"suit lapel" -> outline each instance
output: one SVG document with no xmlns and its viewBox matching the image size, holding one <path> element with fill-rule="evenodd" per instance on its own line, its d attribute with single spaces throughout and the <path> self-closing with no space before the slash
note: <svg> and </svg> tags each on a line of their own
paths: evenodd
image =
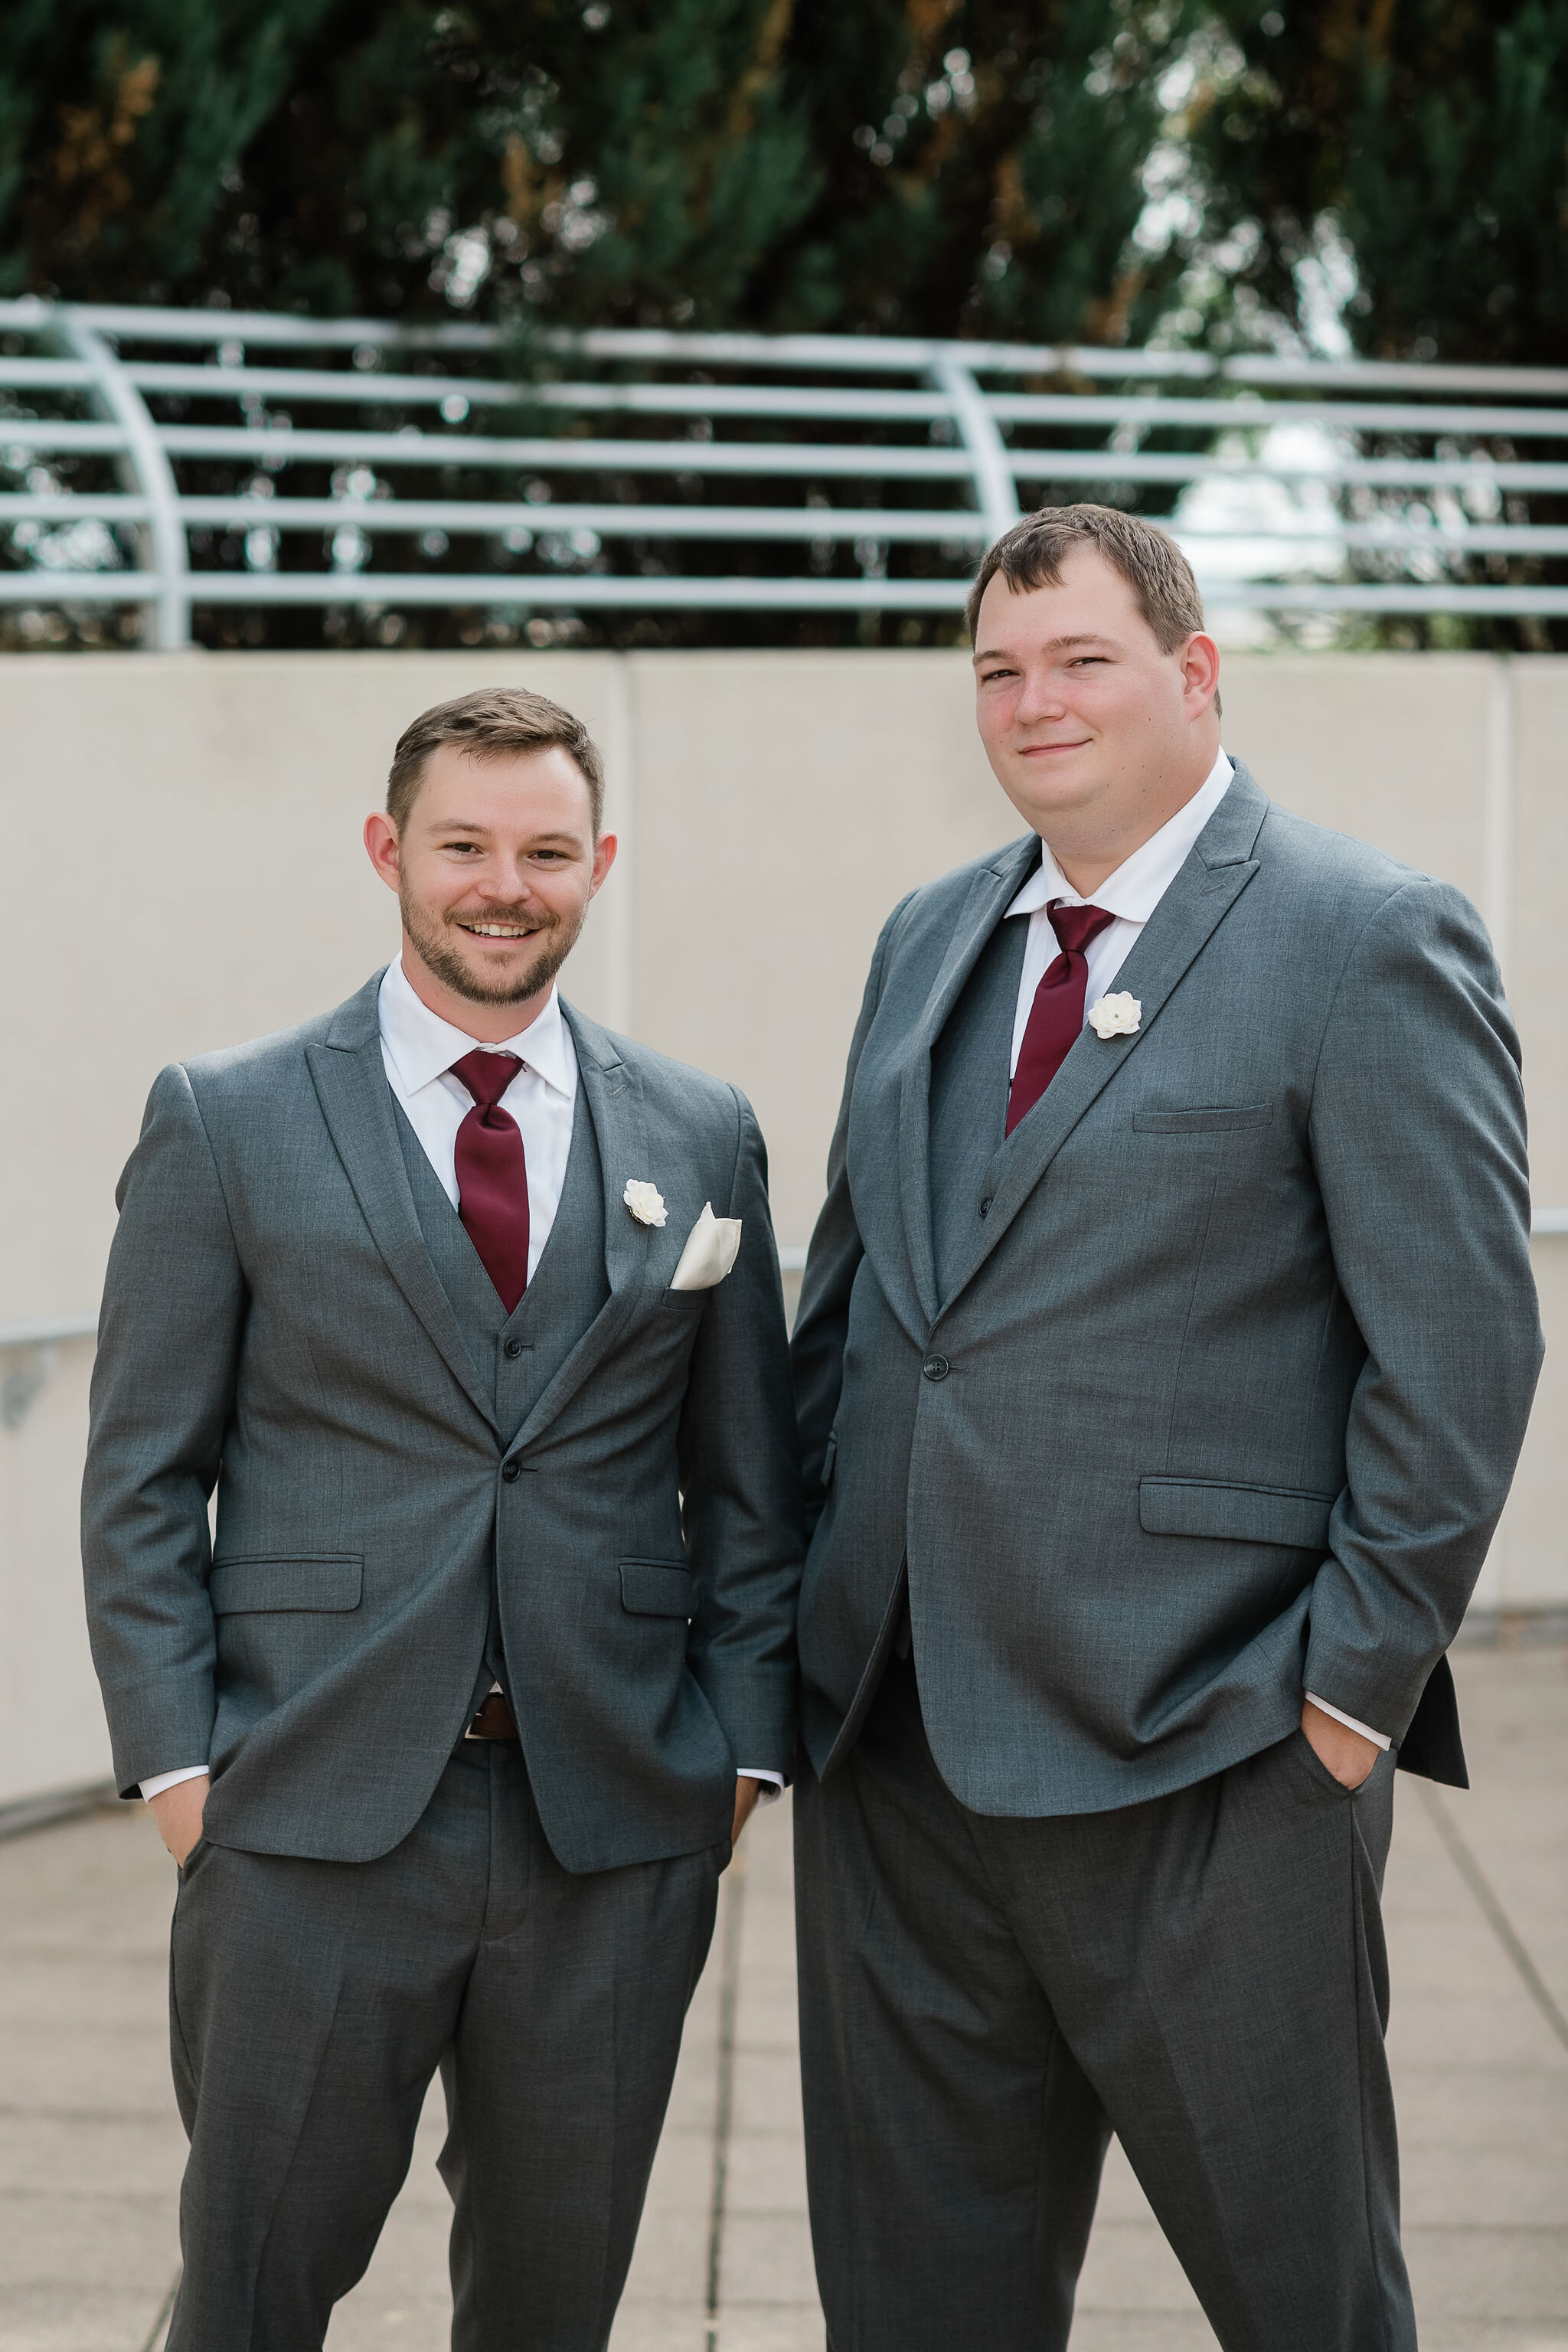
<svg viewBox="0 0 1568 2352">
<path fill-rule="evenodd" d="M 604 1188 L 605 1260 L 610 1297 L 531 1411 L 508 1450 L 538 1437 L 603 1362 L 634 1310 L 645 1282 L 656 1234 L 633 1218 L 623 1199 L 627 1179 L 658 1181 L 658 1171 L 648 1165 L 647 1121 L 640 1078 L 622 1058 L 613 1036 L 563 1001 L 563 1010 L 575 1046 L 585 1108 L 594 1123 Z"/>
<path fill-rule="evenodd" d="M 930 1109 L 932 1049 L 990 936 L 1038 858 L 1038 841 L 1032 834 L 1008 846 L 975 877 L 910 1042 L 900 1076 L 899 1165 L 901 1215 L 911 1275 L 927 1331 L 939 1313 L 932 1231 L 930 1168 Z"/>
<path fill-rule="evenodd" d="M 306 1059 L 326 1125 L 377 1247 L 416 1317 L 462 1388 L 492 1428 L 495 1421 L 458 1323 L 424 1243 L 395 1127 L 392 1100 L 381 1052 L 377 1007 L 379 973 L 337 1015 L 324 1043 L 307 1045 Z"/>
<path fill-rule="evenodd" d="M 970 1256 L 956 1272 L 948 1306 L 973 1279 L 1009 1227 L 1079 1120 L 1151 1034 L 1162 1008 L 1259 867 L 1251 854 L 1269 803 L 1247 770 L 1237 762 L 1232 784 L 1118 973 L 1114 987 L 1136 996 L 1142 1006 L 1140 1026 L 1133 1034 L 1103 1040 L 1088 1029 L 1076 1040 L 1049 1087 L 1016 1130 L 987 1218 L 978 1229 Z"/>
</svg>

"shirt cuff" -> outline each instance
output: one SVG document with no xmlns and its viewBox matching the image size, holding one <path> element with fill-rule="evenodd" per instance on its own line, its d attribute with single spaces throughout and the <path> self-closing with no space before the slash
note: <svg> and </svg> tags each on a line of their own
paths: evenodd
<svg viewBox="0 0 1568 2352">
<path fill-rule="evenodd" d="M 757 1802 L 765 1804 L 775 1801 L 782 1793 L 784 1784 L 782 1773 L 763 1768 L 738 1768 L 737 1777 L 752 1778 L 760 1783 Z"/>
<path fill-rule="evenodd" d="M 1392 1747 L 1391 1738 L 1341 1710 L 1308 1690 L 1304 1695 L 1310 1704 L 1331 1717 L 1372 1742 L 1382 1750 L 1386 1751 Z"/>
<path fill-rule="evenodd" d="M 203 1764 L 175 1769 L 150 1777 L 140 1783 L 141 1795 L 144 1801 L 149 1801 L 176 1784 L 208 1774 L 209 1766 Z"/>
</svg>

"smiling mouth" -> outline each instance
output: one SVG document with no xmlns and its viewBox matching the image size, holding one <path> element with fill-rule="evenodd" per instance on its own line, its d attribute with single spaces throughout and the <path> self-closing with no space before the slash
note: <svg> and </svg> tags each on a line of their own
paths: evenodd
<svg viewBox="0 0 1568 2352">
<path fill-rule="evenodd" d="M 478 923 L 459 922 L 457 926 L 476 938 L 511 940 L 527 939 L 534 936 L 538 926 L 522 927 L 492 923 Z"/>
</svg>

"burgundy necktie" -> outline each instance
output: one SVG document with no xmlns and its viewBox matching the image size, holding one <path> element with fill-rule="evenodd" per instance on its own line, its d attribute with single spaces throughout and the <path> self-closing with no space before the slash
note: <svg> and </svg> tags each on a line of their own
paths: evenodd
<svg viewBox="0 0 1568 2352">
<path fill-rule="evenodd" d="M 1091 905 L 1068 906 L 1060 901 L 1050 901 L 1046 910 L 1061 950 L 1043 974 L 1036 991 L 1009 1094 L 1005 1131 L 1009 1136 L 1048 1087 L 1083 1026 L 1088 971 L 1085 950 L 1089 943 L 1116 917 Z"/>
<path fill-rule="evenodd" d="M 456 1138 L 455 1166 L 459 1195 L 458 1214 L 510 1317 L 527 1286 L 530 1223 L 526 1156 L 517 1122 L 498 1103 L 522 1065 L 516 1055 L 475 1049 L 452 1066 L 452 1073 L 473 1097 L 475 1107 L 464 1118 Z"/>
</svg>

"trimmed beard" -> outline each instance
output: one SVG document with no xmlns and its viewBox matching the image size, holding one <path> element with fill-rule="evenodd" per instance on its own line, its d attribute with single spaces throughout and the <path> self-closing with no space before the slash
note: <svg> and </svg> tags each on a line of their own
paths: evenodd
<svg viewBox="0 0 1568 2352">
<path fill-rule="evenodd" d="M 521 1003 L 541 992 L 553 981 L 576 943 L 585 918 L 585 905 L 574 924 L 558 915 L 531 912 L 526 919 L 535 924 L 535 937 L 544 942 L 536 957 L 512 980 L 490 982 L 472 971 L 448 933 L 460 926 L 456 917 L 437 918 L 403 888 L 399 892 L 403 926 L 426 967 L 445 986 L 468 1002 L 492 1007 Z M 521 921 L 523 917 L 500 915 L 485 919 Z"/>
</svg>

